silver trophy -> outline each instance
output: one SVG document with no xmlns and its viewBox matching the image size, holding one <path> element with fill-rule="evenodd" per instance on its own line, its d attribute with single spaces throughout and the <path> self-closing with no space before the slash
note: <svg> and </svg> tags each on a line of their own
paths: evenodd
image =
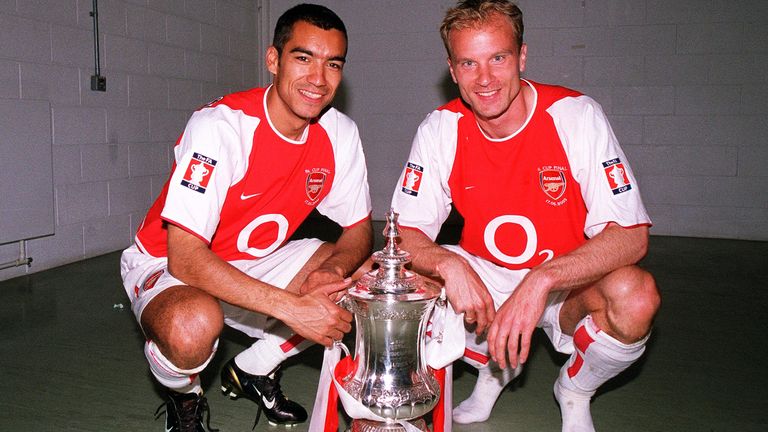
<svg viewBox="0 0 768 432">
<path fill-rule="evenodd" d="M 353 372 L 342 379 L 341 385 L 350 395 L 373 413 L 386 420 L 381 422 L 364 419 L 353 419 L 350 430 L 354 432 L 390 432 L 406 430 L 397 422 L 408 421 L 421 430 L 428 431 L 423 416 L 432 410 L 438 402 L 440 391 L 437 380 L 428 372 L 425 355 L 425 334 L 430 314 L 440 293 L 439 287 L 403 267 L 410 262 L 410 254 L 398 248 L 396 240 L 399 235 L 396 212 L 389 210 L 384 231 L 386 242 L 384 249 L 373 254 L 372 259 L 380 267 L 364 275 L 348 293 L 344 305 L 355 315 L 356 327 L 356 342 Z"/>
</svg>

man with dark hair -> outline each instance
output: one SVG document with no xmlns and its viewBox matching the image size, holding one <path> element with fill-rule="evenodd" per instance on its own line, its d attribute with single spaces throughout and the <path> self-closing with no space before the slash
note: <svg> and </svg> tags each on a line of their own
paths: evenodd
<svg viewBox="0 0 768 432">
<path fill-rule="evenodd" d="M 146 336 L 145 353 L 154 377 L 168 389 L 165 431 L 207 431 L 202 419 L 208 408 L 198 376 L 214 355 L 224 323 L 259 340 L 227 363 L 221 373 L 222 391 L 234 398 L 242 396 L 258 403 L 257 422 L 262 410 L 272 424 L 294 424 L 307 420 L 306 410 L 282 394 L 278 369 L 282 362 L 314 342 L 329 346 L 351 329 L 352 314 L 333 303 L 338 292 L 350 286 L 349 275 L 369 256 L 372 244 L 367 173 L 356 123 L 329 106 L 340 83 L 347 52 L 347 34 L 341 19 L 324 6 L 302 4 L 287 11 L 279 20 L 275 32 L 275 45 L 266 50 L 266 64 L 274 79 L 271 86 L 227 95 L 194 112 L 174 149 L 175 162 L 169 179 L 141 225 L 132 246 L 122 254 L 121 274 L 136 317 Z M 287 240 L 314 208 L 344 228 L 335 245 L 315 239 Z"/>
<path fill-rule="evenodd" d="M 447 12 L 440 31 L 448 53 L 448 68 L 462 96 L 430 113 L 418 129 L 406 167 L 393 197 L 393 209 L 400 214 L 402 248 L 411 251 L 414 270 L 444 281 L 447 296 L 456 313 L 463 313 L 467 329 L 465 360 L 480 370 L 473 394 L 453 411 L 456 423 L 485 422 L 502 388 L 518 375 L 529 354 L 532 332 L 541 326 L 557 350 L 571 355 L 555 383 L 554 393 L 561 410 L 563 431 L 594 431 L 589 402 L 598 387 L 627 368 L 642 355 L 660 299 L 653 277 L 635 265 L 647 253 L 649 219 L 640 197 L 637 182 L 598 102 L 573 90 L 522 79 L 528 50 L 523 41 L 522 11 L 509 0 L 465 0 Z M 438 246 L 434 241 L 453 204 L 465 220 L 459 245 Z"/>
<path fill-rule="evenodd" d="M 346 42 L 347 34 L 346 28 L 343 22 L 334 12 L 327 8 L 317 5 L 302 4 L 292 8 L 283 13 L 279 18 L 275 26 L 272 45 L 276 49 L 278 54 L 282 54 L 283 49 L 286 44 L 292 37 L 294 24 L 300 21 L 302 21 L 324 30 L 339 30 L 343 35 Z"/>
</svg>

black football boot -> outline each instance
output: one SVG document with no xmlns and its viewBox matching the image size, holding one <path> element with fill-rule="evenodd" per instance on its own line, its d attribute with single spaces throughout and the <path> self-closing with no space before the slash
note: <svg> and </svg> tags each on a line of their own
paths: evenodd
<svg viewBox="0 0 768 432">
<path fill-rule="evenodd" d="M 193 393 L 184 394 L 168 391 L 167 399 L 157 410 L 155 414 L 157 420 L 162 413 L 166 413 L 165 432 L 217 432 L 218 430 L 210 427 L 210 413 L 206 397 Z M 203 423 L 203 415 L 207 416 L 205 426 Z M 160 410 L 165 407 L 164 411 Z"/>
<path fill-rule="evenodd" d="M 245 397 L 257 403 L 258 407 L 254 427 L 258 423 L 262 410 L 265 414 L 269 423 L 274 426 L 279 425 L 292 426 L 306 421 L 308 416 L 306 410 L 299 404 L 286 398 L 282 392 L 279 382 L 281 374 L 278 367 L 268 375 L 252 375 L 245 372 L 237 366 L 233 357 L 224 367 L 221 372 L 221 387 L 223 393 L 233 399 L 240 397 Z"/>
</svg>

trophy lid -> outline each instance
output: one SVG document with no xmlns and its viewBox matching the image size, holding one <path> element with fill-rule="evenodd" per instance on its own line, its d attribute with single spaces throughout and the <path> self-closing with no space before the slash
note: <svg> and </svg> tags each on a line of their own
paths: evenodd
<svg viewBox="0 0 768 432">
<path fill-rule="evenodd" d="M 416 292 L 423 284 L 419 276 L 412 272 L 405 269 L 405 265 L 411 262 L 411 254 L 398 248 L 397 242 L 400 232 L 397 221 L 398 215 L 391 209 L 386 215 L 386 222 L 383 232 L 386 239 L 386 243 L 383 249 L 374 253 L 371 258 L 375 263 L 379 264 L 379 268 L 364 275 L 358 282 L 358 288 L 366 289 L 375 294 L 406 294 Z"/>
</svg>

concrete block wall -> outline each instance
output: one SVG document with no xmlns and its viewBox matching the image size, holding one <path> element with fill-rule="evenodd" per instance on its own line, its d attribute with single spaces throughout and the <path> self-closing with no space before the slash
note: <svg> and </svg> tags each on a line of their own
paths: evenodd
<svg viewBox="0 0 768 432">
<path fill-rule="evenodd" d="M 17 100 L 50 101 L 52 122 L 56 226 L 55 236 L 30 240 L 28 246 L 34 267 L 0 270 L 0 280 L 126 247 L 145 212 L 168 174 L 171 147 L 193 108 L 219 95 L 268 82 L 261 59 L 277 16 L 297 1 L 291 0 L 99 0 L 102 72 L 107 78 L 107 93 L 90 91 L 90 77 L 93 71 L 91 0 L 0 0 L 0 103 Z M 768 240 L 768 121 L 768 74 L 768 1 L 753 0 L 520 0 L 526 23 L 525 39 L 529 46 L 527 78 L 570 86 L 591 95 L 603 105 L 632 163 L 654 222 L 653 234 Z M 349 28 L 350 47 L 344 80 L 335 104 L 358 122 L 365 147 L 376 219 L 382 220 L 417 126 L 431 109 L 458 95 L 446 69 L 445 53 L 437 31 L 441 17 L 454 0 L 318 0 L 338 12 Z M 0 245 L 0 263 L 16 259 L 18 244 Z M 29 118 L 30 128 L 45 120 Z"/>
<path fill-rule="evenodd" d="M 27 241 L 27 254 L 33 258 L 32 266 L 0 270 L 1 280 L 125 248 L 168 175 L 172 147 L 192 111 L 216 96 L 259 85 L 261 57 L 258 24 L 259 2 L 247 0 L 98 0 L 99 16 L 101 74 L 107 77 L 107 92 L 90 91 L 90 78 L 94 71 L 92 0 L 0 0 L 0 104 L 12 106 L 23 100 L 50 101 L 50 112 L 27 116 L 28 127 L 52 123 L 55 208 L 55 235 Z M 0 263 L 14 261 L 19 255 L 18 243 L 0 245 Z"/>
<path fill-rule="evenodd" d="M 768 47 L 758 41 L 767 41 L 768 3 L 757 0 L 717 1 L 629 0 L 579 1 L 520 1 L 526 15 L 530 57 L 527 76 L 566 84 L 594 96 L 604 107 L 639 179 L 644 198 L 655 224 L 651 233 L 665 235 L 768 240 L 768 173 L 758 168 L 768 162 L 768 143 L 766 122 L 768 79 L 763 71 L 768 65 Z"/>
<path fill-rule="evenodd" d="M 758 0 L 518 0 L 525 17 L 525 39 L 529 47 L 526 77 L 537 81 L 565 85 L 585 92 L 603 105 L 639 179 L 643 197 L 654 221 L 653 234 L 664 235 L 768 240 L 768 73 L 768 1 Z M 446 70 L 445 53 L 437 29 L 446 9 L 455 4 L 455 0 L 379 0 L 373 1 L 323 0 L 345 20 L 350 34 L 350 45 L 343 86 L 335 104 L 357 121 L 367 155 L 375 218 L 382 220 L 417 126 L 428 112 L 457 94 Z M 272 0 L 270 4 L 270 23 L 294 1 Z"/>
</svg>

